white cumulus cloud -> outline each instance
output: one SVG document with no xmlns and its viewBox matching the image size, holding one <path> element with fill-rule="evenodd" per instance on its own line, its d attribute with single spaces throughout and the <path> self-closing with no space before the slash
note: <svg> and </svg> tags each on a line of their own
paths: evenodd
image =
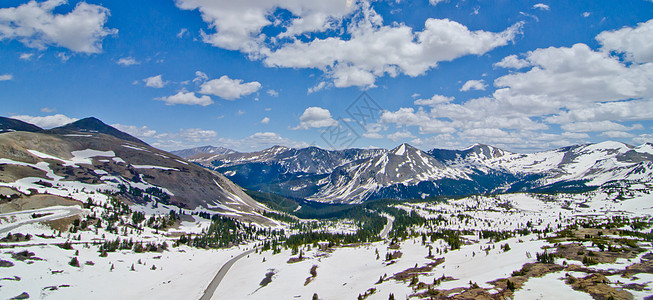
<svg viewBox="0 0 653 300">
<path fill-rule="evenodd" d="M 653 62 L 653 19 L 644 23 L 640 23 L 636 28 L 627 27 L 614 31 L 606 31 L 599 34 L 596 38 L 602 45 L 605 50 L 613 51 L 621 53 L 625 53 L 627 58 L 632 61 L 640 63 Z"/>
<path fill-rule="evenodd" d="M 432 98 L 426 99 L 418 99 L 414 101 L 415 106 L 416 105 L 425 106 L 434 106 L 445 103 L 448 103 L 454 100 L 454 97 L 448 97 L 441 95 L 436 94 L 431 97 Z"/>
<path fill-rule="evenodd" d="M 313 1 L 291 0 L 250 1 L 245 2 L 190 0 L 177 0 L 176 4 L 179 8 L 187 10 L 198 10 L 212 32 L 202 34 L 204 42 L 225 49 L 242 51 L 252 59 L 261 60 L 267 67 L 301 68 L 318 69 L 322 71 L 330 84 L 340 88 L 353 86 L 364 87 L 373 87 L 377 78 L 404 74 L 412 77 L 422 75 L 443 61 L 450 61 L 466 55 L 481 55 L 512 42 L 521 31 L 522 23 L 517 23 L 501 32 L 474 31 L 459 23 L 448 19 L 426 19 L 423 31 L 416 31 L 408 25 L 395 23 L 389 25 L 383 24 L 383 20 L 368 1 L 353 1 L 351 6 L 343 5 L 342 0 Z M 279 11 L 289 12 L 293 17 L 289 22 L 280 22 Z M 279 34 L 265 34 L 261 31 L 267 26 L 280 28 Z M 328 32 L 331 36 L 324 38 L 304 34 Z M 309 94 L 327 86 L 321 83 L 308 90 Z"/>
<path fill-rule="evenodd" d="M 642 134 L 637 136 L 632 139 L 634 143 L 639 144 L 649 143 L 653 143 L 653 134 Z"/>
<path fill-rule="evenodd" d="M 550 10 L 550 7 L 547 5 L 542 3 L 538 3 L 534 5 L 533 4 L 533 9 L 548 10 L 546 11 Z"/>
<path fill-rule="evenodd" d="M 321 128 L 325 127 L 334 126 L 338 124 L 338 122 L 332 118 L 330 111 L 326 109 L 319 107 L 308 107 L 299 118 L 300 124 L 294 129 L 300 129 Z"/>
<path fill-rule="evenodd" d="M 155 76 L 154 76 L 143 79 L 143 81 L 145 84 L 145 86 L 155 88 L 163 88 L 167 83 L 167 81 L 165 81 L 162 79 L 162 75 L 157 75 Z"/>
<path fill-rule="evenodd" d="M 429 4 L 433 6 L 435 6 L 440 3 L 448 1 L 449 0 L 429 0 Z"/>
<path fill-rule="evenodd" d="M 521 69 L 530 66 L 530 64 L 527 60 L 519 59 L 517 55 L 511 55 L 504 58 L 500 61 L 494 64 L 494 66 L 505 68 Z"/>
<path fill-rule="evenodd" d="M 279 93 L 275 90 L 271 89 L 269 89 L 265 92 L 269 95 L 273 97 L 278 97 Z"/>
<path fill-rule="evenodd" d="M 407 131 L 399 131 L 388 135 L 387 134 L 387 138 L 395 142 L 402 140 L 411 139 L 416 137 L 411 133 Z"/>
<path fill-rule="evenodd" d="M 187 105 L 197 105 L 206 106 L 210 105 L 214 103 L 210 97 L 205 95 L 200 97 L 197 97 L 194 92 L 189 92 L 185 90 L 181 90 L 177 94 L 165 97 L 155 98 L 157 100 L 164 101 L 168 105 L 182 104 Z"/>
<path fill-rule="evenodd" d="M 634 27 L 600 33 L 597 38 L 605 48 L 592 49 L 587 44 L 577 44 L 570 47 L 552 47 L 538 49 L 502 60 L 499 66 L 525 70 L 516 70 L 493 81 L 496 89 L 491 96 L 457 102 L 446 101 L 446 96 L 437 101 L 421 100 L 414 105 L 421 105 L 418 109 L 406 107 L 384 112 L 379 120 L 386 124 L 395 124 L 398 128 L 417 127 L 421 133 L 436 133 L 460 141 L 483 142 L 512 149 L 545 149 L 586 142 L 599 136 L 613 138 L 633 138 L 633 141 L 644 141 L 648 136 L 635 136 L 631 131 L 642 130 L 644 126 L 632 122 L 653 120 L 653 65 L 645 56 L 647 47 L 646 30 L 651 25 L 647 22 Z M 624 42 L 619 49 L 606 41 L 614 39 L 640 42 Z M 563 133 L 550 133 L 543 130 L 559 130 Z M 612 50 L 625 55 L 611 55 Z M 427 144 L 432 144 L 425 138 L 421 139 Z"/>
<path fill-rule="evenodd" d="M 16 115 L 11 117 L 11 118 L 23 121 L 40 127 L 46 129 L 62 126 L 76 121 L 79 119 L 69 117 L 62 114 L 54 114 L 56 115 L 42 116 Z"/>
<path fill-rule="evenodd" d="M 600 134 L 601 136 L 605 136 L 609 138 L 631 138 L 636 136 L 632 134 L 627 132 L 621 131 L 607 131 Z"/>
<path fill-rule="evenodd" d="M 484 81 L 485 80 L 470 80 L 466 82 L 465 82 L 461 88 L 460 91 L 479 90 L 484 90 L 487 86 Z"/>
<path fill-rule="evenodd" d="M 139 60 L 138 62 L 134 57 L 122 57 L 124 58 L 120 58 L 117 62 L 117 64 L 125 66 L 128 66 L 140 64 Z"/>
<path fill-rule="evenodd" d="M 53 46 L 66 48 L 74 52 L 85 53 L 99 53 L 102 49 L 102 41 L 107 36 L 117 34 L 118 30 L 106 28 L 105 25 L 110 15 L 110 11 L 102 6 L 80 2 L 69 13 L 54 13 L 55 9 L 59 10 L 61 6 L 68 3 L 64 0 L 49 0 L 43 2 L 31 1 L 19 6 L 0 9 L 0 40 L 15 39 L 27 46 L 33 48 L 44 49 L 48 46 Z"/>
<path fill-rule="evenodd" d="M 244 83 L 242 79 L 230 79 L 227 75 L 223 75 L 222 77 L 205 82 L 201 85 L 199 93 L 214 95 L 226 100 L 234 100 L 256 92 L 261 88 L 261 84 L 256 81 Z"/>
<path fill-rule="evenodd" d="M 612 131 L 610 132 L 619 131 L 626 131 L 638 129 L 641 129 L 641 126 L 634 125 L 633 127 L 628 127 L 621 124 L 616 123 L 612 121 L 595 121 L 593 122 L 577 122 L 565 124 L 562 125 L 561 128 L 566 131 L 575 132 L 593 132 Z"/>
<path fill-rule="evenodd" d="M 210 143 L 214 143 L 217 139 L 218 135 L 216 131 L 207 129 L 197 128 L 191 128 L 185 129 L 183 128 L 176 132 L 167 132 L 158 134 L 148 137 L 156 141 L 152 143 L 152 145 L 159 148 L 168 149 L 183 149 Z"/>
<path fill-rule="evenodd" d="M 34 55 L 33 53 L 21 53 L 19 57 L 22 60 L 28 61 L 31 60 Z"/>
<path fill-rule="evenodd" d="M 327 87 L 328 86 L 327 82 L 321 81 L 316 85 L 307 89 L 307 94 L 311 94 L 315 92 L 319 91 Z"/>
<path fill-rule="evenodd" d="M 471 31 L 462 24 L 446 19 L 428 19 L 425 23 L 425 29 L 420 32 L 413 32 L 411 28 L 405 25 L 389 26 L 377 26 L 371 25 L 353 29 L 351 38 L 347 40 L 336 38 L 317 39 L 310 42 L 296 41 L 268 54 L 264 61 L 267 66 L 295 68 L 315 68 L 323 70 L 333 79 L 334 87 L 360 86 L 369 87 L 374 86 L 375 78 L 387 75 L 394 77 L 402 73 L 413 77 L 418 76 L 435 67 L 442 61 L 450 61 L 466 55 L 481 55 L 497 47 L 505 45 L 514 39 L 521 29 L 521 22 L 499 33 L 483 31 Z"/>
<path fill-rule="evenodd" d="M 111 126 L 117 129 L 127 133 L 138 138 L 149 138 L 153 137 L 157 134 L 156 130 L 151 129 L 146 126 L 142 126 L 140 127 L 132 125 L 112 124 Z"/>
<path fill-rule="evenodd" d="M 296 18 L 283 26 L 285 30 L 279 34 L 283 37 L 300 35 L 307 32 L 320 32 L 331 28 L 333 23 L 337 22 L 354 10 L 354 7 L 347 7 L 342 0 L 309 1 L 301 0 L 276 0 L 237 2 L 226 0 L 211 1 L 199 0 L 178 0 L 174 2 L 178 7 L 185 10 L 199 10 L 204 21 L 208 23 L 210 28 L 216 32 L 210 33 L 202 33 L 202 37 L 205 42 L 221 48 L 232 50 L 239 50 L 250 53 L 260 50 L 261 31 L 264 27 L 273 24 L 273 13 L 278 9 L 284 9 L 290 12 Z"/>
</svg>

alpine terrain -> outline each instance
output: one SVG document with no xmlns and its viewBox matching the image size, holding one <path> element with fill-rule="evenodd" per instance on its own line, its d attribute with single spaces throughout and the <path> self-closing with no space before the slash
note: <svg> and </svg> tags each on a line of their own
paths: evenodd
<svg viewBox="0 0 653 300">
<path fill-rule="evenodd" d="M 18 120 L 1 119 L 0 147 L 0 293 L 12 299 L 71 299 L 89 296 L 98 299 L 182 298 L 187 299 L 508 299 L 560 298 L 589 299 L 648 299 L 653 281 L 653 210 L 652 145 L 631 146 L 617 141 L 580 145 L 522 155 L 479 143 L 463 150 L 432 149 L 426 152 L 404 143 L 392 149 L 349 149 L 333 151 L 312 147 L 297 149 L 280 146 L 246 154 L 217 147 L 203 147 L 178 152 L 189 160 L 158 149 L 95 118 L 86 118 L 48 131 Z"/>
<path fill-rule="evenodd" d="M 189 160 L 220 172 L 238 184 L 251 189 L 278 193 L 284 196 L 306 198 L 314 201 L 336 203 L 359 203 L 374 199 L 407 199 L 507 192 L 550 192 L 590 190 L 611 182 L 649 182 L 653 177 L 653 146 L 649 143 L 638 146 L 633 146 L 618 142 L 603 142 L 596 144 L 577 145 L 548 151 L 525 154 L 514 153 L 486 145 L 477 144 L 463 150 L 433 149 L 425 152 L 407 144 L 402 144 L 391 150 L 379 149 L 372 150 L 354 149 L 332 151 L 315 148 L 294 149 L 278 146 L 258 152 L 193 157 Z"/>
<path fill-rule="evenodd" d="M 17 191 L 27 202 L 31 195 L 49 194 L 84 202 L 88 199 L 97 203 L 106 203 L 112 197 L 134 204 L 219 212 L 226 212 L 248 219 L 265 220 L 257 213 L 266 209 L 246 194 L 240 188 L 217 172 L 208 170 L 188 162 L 177 156 L 152 147 L 136 138 L 105 124 L 96 118 L 86 118 L 64 126 L 44 131 L 19 122 L 11 123 L 2 119 L 6 132 L 0 135 L 0 189 Z"/>
</svg>

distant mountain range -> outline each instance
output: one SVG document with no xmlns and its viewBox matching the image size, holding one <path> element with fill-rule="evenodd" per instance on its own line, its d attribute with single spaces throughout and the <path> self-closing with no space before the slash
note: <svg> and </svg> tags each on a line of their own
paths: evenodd
<svg viewBox="0 0 653 300">
<path fill-rule="evenodd" d="M 332 151 L 313 147 L 298 149 L 276 146 L 258 152 L 242 153 L 220 147 L 208 146 L 176 151 L 179 156 L 154 148 L 134 137 L 105 124 L 96 118 L 88 118 L 57 128 L 46 130 L 24 122 L 8 118 L 0 118 L 0 189 L 7 188 L 19 191 L 27 196 L 32 193 L 53 193 L 67 197 L 79 197 L 79 191 L 94 192 L 109 192 L 126 201 L 139 204 L 155 202 L 192 209 L 206 209 L 235 215 L 256 217 L 255 211 L 266 209 L 244 193 L 240 186 L 253 190 L 275 193 L 283 196 L 327 203 L 358 203 L 381 198 L 406 199 L 507 192 L 542 192 L 583 191 L 614 182 L 649 182 L 653 180 L 653 143 L 633 146 L 618 142 L 578 145 L 529 154 L 512 153 L 492 146 L 477 144 L 463 150 L 434 149 L 423 151 L 404 143 L 392 149 L 349 149 Z"/>
<path fill-rule="evenodd" d="M 218 147 L 207 145 L 209 146 L 204 146 L 174 151 L 170 151 L 170 153 L 174 154 L 183 158 L 189 158 L 195 156 L 204 157 L 206 156 L 219 155 L 237 153 L 234 150 L 222 147 Z"/>
<path fill-rule="evenodd" d="M 580 191 L 591 189 L 615 181 L 647 182 L 653 180 L 653 145 L 649 143 L 636 147 L 618 142 L 603 142 L 595 144 L 578 145 L 547 151 L 529 154 L 512 153 L 492 146 L 477 144 L 463 150 L 433 149 L 429 151 L 422 151 L 408 144 L 402 144 L 393 149 L 351 149 L 330 151 L 314 147 L 295 149 L 277 146 L 257 152 L 204 155 L 193 157 L 189 160 L 220 172 L 241 186 L 251 189 L 322 202 L 337 203 L 358 203 L 373 199 L 384 198 L 404 199 L 520 191 L 541 192 Z"/>
<path fill-rule="evenodd" d="M 241 188 L 219 173 L 190 163 L 175 155 L 155 148 L 126 133 L 112 127 L 95 118 L 86 118 L 64 126 L 48 130 L 43 130 L 33 125 L 3 117 L 0 121 L 3 131 L 0 135 L 0 189 L 11 189 L 26 197 L 36 194 L 50 194 L 83 201 L 97 192 L 108 193 L 129 203 L 145 205 L 159 205 L 225 213 L 250 219 L 265 220 L 255 212 L 267 209 L 247 195 Z"/>
</svg>

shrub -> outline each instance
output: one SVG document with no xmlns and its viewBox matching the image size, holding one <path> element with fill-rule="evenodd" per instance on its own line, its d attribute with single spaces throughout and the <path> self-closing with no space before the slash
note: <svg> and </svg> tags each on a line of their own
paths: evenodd
<svg viewBox="0 0 653 300">
<path fill-rule="evenodd" d="M 80 266 L 77 257 L 73 257 L 69 263 L 69 265 L 74 267 L 78 267 Z"/>
<path fill-rule="evenodd" d="M 507 289 L 511 290 L 512 291 L 516 290 L 515 289 L 515 284 L 509 280 L 508 279 L 506 283 L 507 285 Z"/>
<path fill-rule="evenodd" d="M 536 253 L 536 257 L 538 262 L 543 263 L 550 263 L 548 264 L 554 263 L 555 256 L 552 254 L 548 254 L 546 250 L 542 253 Z"/>
</svg>

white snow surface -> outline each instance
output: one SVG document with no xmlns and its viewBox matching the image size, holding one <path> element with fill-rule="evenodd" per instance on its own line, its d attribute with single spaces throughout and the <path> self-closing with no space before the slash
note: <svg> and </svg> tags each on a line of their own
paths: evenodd
<svg viewBox="0 0 653 300">
<path fill-rule="evenodd" d="M 593 299 L 589 294 L 574 290 L 568 285 L 564 283 L 561 279 L 564 279 L 566 272 L 555 272 L 536 278 L 530 278 L 521 289 L 517 290 L 514 294 L 514 300 L 529 300 L 534 299 L 551 300 L 566 299 L 591 300 Z"/>
<path fill-rule="evenodd" d="M 133 165 L 131 166 L 137 169 L 153 169 L 168 170 L 179 171 L 178 169 L 170 167 L 157 166 L 153 165 Z"/>
<path fill-rule="evenodd" d="M 535 262 L 535 254 L 551 244 L 534 234 L 493 242 L 475 235 L 462 236 L 466 243 L 455 251 L 442 239 L 423 242 L 421 238 L 410 238 L 399 243 L 402 257 L 390 263 L 383 259 L 386 253 L 394 251 L 383 241 L 322 251 L 315 247 L 302 248 L 305 260 L 294 263 L 287 263 L 292 256 L 290 248 L 274 255 L 269 251 L 250 254 L 234 264 L 214 293 L 213 299 L 310 299 L 315 292 L 322 299 L 353 299 L 373 287 L 377 291 L 367 299 L 387 299 L 390 292 L 398 299 L 404 299 L 415 291 L 405 282 L 388 279 L 378 284 L 379 277 L 388 277 L 412 267 L 425 265 L 433 261 L 426 257 L 431 246 L 435 257 L 445 259 L 444 263 L 419 276 L 420 281 L 428 283 L 444 275 L 455 279 L 442 282 L 438 289 L 468 288 L 470 280 L 483 288 L 492 288 L 490 281 L 507 277 L 526 263 Z M 98 256 L 97 245 L 73 244 L 74 250 L 64 250 L 51 244 L 62 243 L 70 238 L 65 234 L 51 239 L 34 237 L 32 241 L 20 243 L 35 245 L 21 248 L 30 251 L 43 260 L 37 260 L 30 264 L 12 259 L 8 248 L 0 250 L 0 259 L 12 261 L 16 266 L 2 270 L 3 277 L 20 276 L 22 281 L 2 280 L 0 294 L 12 297 L 26 291 L 34 298 L 67 299 L 89 296 L 95 299 L 136 299 L 145 298 L 182 299 L 198 299 L 222 265 L 232 257 L 254 247 L 254 243 L 220 250 L 211 250 L 186 247 L 171 248 L 163 253 L 123 251 L 114 252 L 103 258 Z M 406 203 L 394 207 L 416 212 L 427 218 L 444 218 L 447 222 L 437 228 L 413 227 L 416 232 L 428 232 L 435 229 L 478 230 L 512 230 L 524 227 L 528 221 L 536 229 L 557 228 L 581 218 L 605 218 L 614 216 L 653 217 L 653 197 L 648 184 L 635 184 L 625 194 L 606 189 L 580 194 L 537 195 L 525 193 L 470 197 L 439 203 Z M 515 292 L 515 299 L 587 299 L 588 294 L 573 290 L 563 282 L 563 271 L 528 280 L 523 287 Z M 171 245 L 175 235 L 202 232 L 210 225 L 208 220 L 193 216 L 191 221 L 184 221 L 178 228 L 169 230 L 164 236 L 147 229 L 141 234 L 129 233 L 121 238 L 158 242 L 167 241 Z M 11 224 L 21 224 L 20 228 L 11 231 L 35 234 L 57 235 L 42 224 L 28 224 L 30 212 L 11 215 L 0 215 L 0 230 Z M 354 232 L 356 227 L 355 219 L 328 223 L 328 232 Z M 622 269 L 627 265 L 641 261 L 643 254 L 634 259 L 590 266 L 596 270 Z M 104 233 L 109 240 L 118 236 L 100 229 L 98 236 L 92 231 L 81 231 L 80 242 L 91 241 Z M 639 273 L 637 279 L 609 278 L 614 283 L 618 281 L 651 285 L 653 277 Z M 172 208 L 161 205 L 157 208 L 133 205 L 131 209 L 145 212 L 147 217 L 154 213 L 165 213 Z M 67 265 L 75 250 L 79 251 L 80 269 Z M 273 272 L 272 281 L 264 288 L 259 284 L 268 272 Z M 317 276 L 305 285 L 313 265 L 317 266 Z M 636 299 L 645 298 L 645 292 L 632 292 Z M 84 209 L 83 214 L 97 213 L 98 206 L 92 210 Z M 276 227 L 292 232 L 288 226 L 278 223 Z M 70 285 L 52 291 L 44 287 Z M 507 252 L 500 248 L 505 243 L 511 247 Z M 225 214 L 241 214 L 234 210 L 225 210 Z M 642 244 L 646 249 L 651 250 L 651 244 Z M 39 166 L 47 171 L 48 163 Z M 86 265 L 85 261 L 92 261 L 95 265 Z M 0 163 L 17 163 L 5 160 Z M 377 249 L 381 258 L 376 258 Z M 130 271 L 132 264 L 136 271 Z"/>
<path fill-rule="evenodd" d="M 93 164 L 91 158 L 96 157 L 115 157 L 115 153 L 112 151 L 102 151 L 90 149 L 85 149 L 87 150 L 73 151 L 71 153 L 73 157 L 69 160 L 63 159 L 44 153 L 34 150 L 26 150 L 30 153 L 40 158 L 45 159 L 51 159 L 60 161 L 64 163 L 63 165 L 66 166 L 78 167 L 78 164 L 86 164 L 88 165 Z"/>
</svg>

